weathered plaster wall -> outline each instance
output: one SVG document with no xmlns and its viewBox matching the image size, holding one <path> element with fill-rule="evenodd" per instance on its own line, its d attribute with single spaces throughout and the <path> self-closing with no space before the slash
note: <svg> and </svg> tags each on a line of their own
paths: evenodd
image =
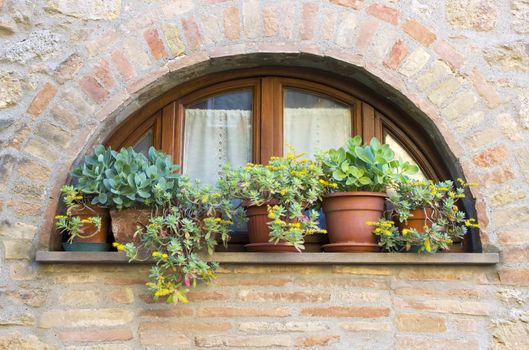
<svg viewBox="0 0 529 350">
<path fill-rule="evenodd" d="M 333 348 L 368 347 L 401 348 L 426 347 L 430 348 L 528 348 L 529 296 L 529 150 L 526 145 L 529 140 L 529 3 L 525 0 L 401 0 L 381 1 L 361 0 L 297 1 L 237 0 L 0 0 L 0 274 L 0 348 L 43 348 L 104 349 L 157 348 L 159 342 L 180 347 L 308 346 L 322 344 Z M 170 307 L 146 303 L 141 285 L 144 271 L 135 267 L 109 266 L 39 266 L 33 261 L 35 250 L 47 246 L 58 191 L 73 161 L 108 134 L 112 127 L 155 95 L 201 72 L 223 68 L 234 56 L 234 66 L 244 65 L 244 55 L 261 53 L 298 55 L 317 63 L 319 58 L 359 67 L 396 89 L 429 118 L 461 164 L 467 179 L 482 185 L 476 192 L 484 249 L 501 252 L 502 264 L 492 268 L 287 267 L 224 267 L 217 284 L 194 295 L 195 303 Z M 98 339 L 107 345 L 89 345 Z"/>
</svg>

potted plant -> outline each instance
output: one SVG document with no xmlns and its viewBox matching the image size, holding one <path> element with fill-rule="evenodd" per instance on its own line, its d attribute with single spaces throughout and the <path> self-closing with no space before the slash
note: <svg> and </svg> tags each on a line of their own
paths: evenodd
<svg viewBox="0 0 529 350">
<path fill-rule="evenodd" d="M 304 237 L 310 234 L 327 232 L 319 228 L 318 212 L 312 209 L 322 197 L 324 190 L 324 186 L 320 181 L 323 175 L 322 170 L 317 162 L 305 159 L 301 159 L 302 155 L 291 152 L 285 157 L 272 157 L 267 165 L 249 163 L 245 168 L 233 169 L 226 167 L 218 182 L 219 189 L 229 201 L 238 200 L 248 219 L 248 227 L 249 243 L 245 249 L 252 251 L 276 251 L 295 252 L 304 250 Z"/>
<path fill-rule="evenodd" d="M 455 238 L 462 238 L 467 232 L 469 227 L 479 227 L 474 218 L 467 218 L 464 212 L 460 210 L 457 204 L 460 199 L 465 198 L 465 188 L 471 185 L 458 178 L 457 184 L 450 180 L 437 183 L 431 181 L 407 180 L 398 182 L 394 192 L 388 200 L 389 206 L 388 215 L 392 215 L 392 220 L 385 218 L 371 224 L 375 227 L 374 234 L 380 237 L 379 244 L 385 251 L 405 251 L 433 253 L 439 251 L 448 251 Z"/>
<path fill-rule="evenodd" d="M 386 190 L 399 178 L 414 174 L 418 171 L 418 167 L 407 162 L 402 162 L 395 158 L 395 154 L 387 144 L 382 144 L 374 137 L 368 145 L 362 145 L 361 137 L 357 136 L 348 140 L 345 146 L 338 149 L 331 149 L 318 155 L 329 182 L 336 184 L 323 199 L 323 210 L 326 216 L 330 244 L 324 246 L 325 251 L 375 251 L 379 249 L 375 236 L 371 234 L 372 228 L 366 223 L 377 221 L 384 213 L 384 202 L 387 197 Z"/>
<path fill-rule="evenodd" d="M 68 235 L 67 241 L 63 243 L 63 249 L 70 251 L 103 251 L 107 250 L 111 247 L 107 242 L 107 236 L 109 220 L 108 210 L 96 205 L 90 205 L 79 189 L 70 185 L 62 186 L 61 190 L 66 208 L 65 215 L 58 215 L 55 217 L 56 221 L 56 227 L 60 232 Z"/>
<path fill-rule="evenodd" d="M 73 171 L 72 175 L 77 178 L 78 186 L 82 192 L 93 196 L 92 204 L 109 207 L 112 221 L 112 229 L 116 242 L 125 243 L 133 239 L 137 224 L 147 224 L 152 210 L 159 207 L 170 198 L 170 194 L 175 185 L 175 179 L 180 175 L 176 172 L 179 166 L 173 165 L 169 156 L 151 147 L 147 156 L 141 153 L 136 152 L 131 148 L 123 148 L 118 152 L 102 146 L 97 146 L 94 155 L 85 157 L 84 164 Z"/>
<path fill-rule="evenodd" d="M 197 281 L 209 282 L 214 278 L 218 263 L 205 260 L 203 254 L 213 254 L 218 239 L 226 243 L 229 237 L 228 232 L 232 222 L 223 218 L 221 195 L 211 191 L 208 186 L 203 187 L 191 182 L 185 175 L 178 179 L 172 198 L 163 207 L 158 214 L 151 217 L 148 224 L 144 227 L 138 227 L 140 240 L 131 242 L 126 244 L 114 243 L 118 250 L 124 250 L 130 261 L 146 260 L 145 256 L 154 260 L 154 266 L 151 267 L 149 276 L 150 280 L 146 285 L 152 293 L 154 299 L 165 298 L 167 303 L 188 302 L 186 295 L 190 287 L 195 287 Z"/>
</svg>

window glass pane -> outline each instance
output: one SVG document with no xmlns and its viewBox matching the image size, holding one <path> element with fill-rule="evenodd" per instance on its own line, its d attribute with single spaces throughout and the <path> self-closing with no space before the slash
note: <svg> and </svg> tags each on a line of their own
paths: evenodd
<svg viewBox="0 0 529 350">
<path fill-rule="evenodd" d="M 296 89 L 287 88 L 284 92 L 284 153 L 286 154 L 289 150 L 288 145 L 292 146 L 299 152 L 307 153 L 307 156 L 312 158 L 315 153 L 319 150 L 325 150 L 331 148 L 341 147 L 352 134 L 352 124 L 351 111 L 349 106 L 336 101 L 324 96 Z"/>
<path fill-rule="evenodd" d="M 243 90 L 220 94 L 186 107 L 185 112 L 183 168 L 183 172 L 194 178 L 200 179 L 203 183 L 216 184 L 217 178 L 225 163 L 230 163 L 232 167 L 243 166 L 252 160 L 252 90 Z"/>
<path fill-rule="evenodd" d="M 394 151 L 397 158 L 403 161 L 407 161 L 413 164 L 417 164 L 411 156 L 401 145 L 396 139 L 389 134 L 386 134 L 384 142 L 390 145 L 391 149 Z M 419 172 L 411 177 L 412 179 L 422 180 L 426 179 L 423 172 L 420 169 Z"/>
<path fill-rule="evenodd" d="M 140 139 L 133 147 L 133 149 L 137 152 L 147 155 L 150 147 L 153 146 L 153 132 L 151 128 L 150 130 L 145 133 Z"/>
</svg>

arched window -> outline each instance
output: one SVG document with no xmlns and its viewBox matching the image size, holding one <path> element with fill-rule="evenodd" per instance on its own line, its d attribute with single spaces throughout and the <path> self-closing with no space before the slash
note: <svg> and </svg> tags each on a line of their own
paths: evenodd
<svg viewBox="0 0 529 350">
<path fill-rule="evenodd" d="M 282 156 L 289 145 L 311 157 L 319 149 L 341 146 L 349 136 L 360 135 L 367 142 L 374 136 L 390 144 L 400 157 L 418 164 L 421 170 L 420 175 L 434 180 L 449 179 L 450 173 L 438 149 L 430 140 L 428 130 L 415 119 L 395 108 L 385 96 L 377 96 L 376 92 L 357 86 L 346 79 L 315 70 L 292 68 L 261 68 L 219 73 L 194 80 L 177 87 L 151 102 L 123 122 L 105 142 L 114 148 L 132 146 L 140 151 L 145 151 L 152 145 L 172 155 L 174 162 L 181 165 L 182 171 L 205 182 L 214 184 L 220 168 L 228 161 L 234 166 L 244 165 L 248 162 L 265 163 L 271 156 Z M 324 242 L 324 237 L 308 238 L 307 251 L 319 250 L 318 245 Z M 241 250 L 245 240 L 244 235 L 232 237 L 231 250 Z"/>
</svg>

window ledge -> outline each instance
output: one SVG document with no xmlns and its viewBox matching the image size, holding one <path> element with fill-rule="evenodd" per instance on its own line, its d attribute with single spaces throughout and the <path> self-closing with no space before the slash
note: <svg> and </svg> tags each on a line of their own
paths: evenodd
<svg viewBox="0 0 529 350">
<path fill-rule="evenodd" d="M 219 252 L 206 259 L 226 264 L 262 264 L 309 265 L 325 265 L 334 264 L 357 265 L 493 265 L 499 263 L 499 253 L 445 253 L 433 254 L 395 253 L 276 253 L 243 253 Z M 51 264 L 61 263 L 70 264 L 119 264 L 129 262 L 123 252 L 75 252 L 53 251 L 37 251 L 36 262 Z"/>
</svg>

